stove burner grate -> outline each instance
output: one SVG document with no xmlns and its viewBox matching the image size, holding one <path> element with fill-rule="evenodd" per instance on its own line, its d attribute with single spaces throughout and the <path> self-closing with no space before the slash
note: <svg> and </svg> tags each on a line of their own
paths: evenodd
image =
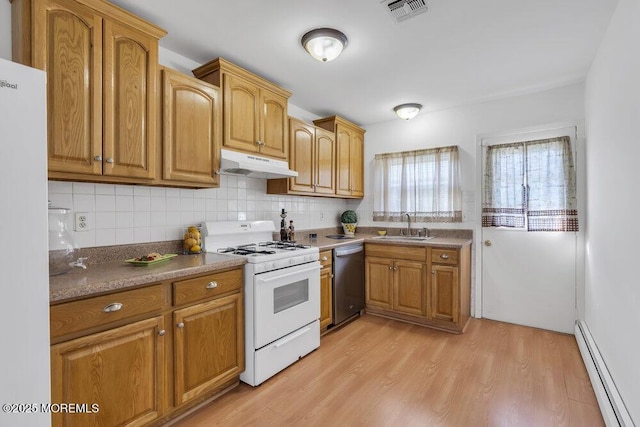
<svg viewBox="0 0 640 427">
<path fill-rule="evenodd" d="M 294 241 L 270 241 L 266 242 L 262 242 L 258 243 L 258 246 L 263 247 L 271 248 L 288 250 L 293 251 L 300 249 L 308 249 L 312 246 L 306 245 L 298 244 Z"/>
</svg>

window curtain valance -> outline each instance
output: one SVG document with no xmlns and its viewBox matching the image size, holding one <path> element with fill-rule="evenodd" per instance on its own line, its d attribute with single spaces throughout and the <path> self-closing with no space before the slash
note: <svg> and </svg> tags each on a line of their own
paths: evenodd
<svg viewBox="0 0 640 427">
<path fill-rule="evenodd" d="M 578 231 L 575 167 L 569 136 L 489 146 L 487 150 L 485 172 L 482 223 L 483 227 L 504 227 L 537 231 Z"/>
<path fill-rule="evenodd" d="M 458 148 L 457 146 L 435 148 L 401 152 L 376 154 L 374 160 L 375 179 L 374 184 L 374 204 L 373 221 L 406 221 L 402 213 L 407 212 L 418 222 L 462 222 L 462 198 L 460 186 L 460 175 Z"/>
</svg>

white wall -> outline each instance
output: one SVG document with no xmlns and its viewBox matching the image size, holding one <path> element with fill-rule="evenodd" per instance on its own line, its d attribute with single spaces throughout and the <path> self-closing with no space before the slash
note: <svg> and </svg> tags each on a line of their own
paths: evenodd
<svg viewBox="0 0 640 427">
<path fill-rule="evenodd" d="M 420 115 L 408 121 L 398 119 L 366 126 L 365 143 L 365 198 L 361 201 L 350 201 L 348 206 L 357 210 L 360 225 L 386 226 L 399 223 L 372 222 L 373 204 L 373 160 L 376 153 L 390 152 L 441 146 L 459 145 L 460 154 L 463 196 L 463 222 L 456 224 L 420 224 L 433 228 L 478 228 L 480 223 L 479 197 L 476 187 L 479 177 L 476 166 L 477 148 L 476 136 L 480 134 L 494 134 L 553 123 L 564 122 L 580 125 L 584 122 L 583 84 L 575 84 L 538 93 L 520 96 Z"/>
<path fill-rule="evenodd" d="M 588 75 L 585 98 L 587 135 L 587 223 L 585 320 L 628 409 L 636 423 L 640 422 L 640 315 L 640 288 L 637 271 L 640 237 L 640 230 L 637 226 L 640 204 L 638 184 L 640 180 L 640 142 L 638 126 L 640 122 L 640 52 L 637 47 L 640 36 L 640 0 L 620 0 L 619 4 Z"/>
</svg>

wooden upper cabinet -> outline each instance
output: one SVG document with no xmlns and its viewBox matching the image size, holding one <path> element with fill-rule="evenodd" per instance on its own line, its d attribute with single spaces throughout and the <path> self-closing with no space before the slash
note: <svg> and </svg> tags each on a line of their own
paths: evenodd
<svg viewBox="0 0 640 427">
<path fill-rule="evenodd" d="M 290 141 L 291 147 L 289 156 L 289 162 L 290 168 L 298 172 L 298 176 L 290 178 L 289 187 L 292 191 L 308 192 L 313 193 L 315 181 L 315 160 L 316 156 L 315 151 L 315 131 L 314 126 L 305 123 L 296 119 L 290 119 Z"/>
<path fill-rule="evenodd" d="M 295 118 L 289 118 L 289 167 L 299 173 L 297 177 L 274 179 L 268 180 L 267 192 L 271 194 L 295 194 L 306 195 L 335 196 L 335 140 L 333 132 L 319 128 Z"/>
<path fill-rule="evenodd" d="M 335 133 L 336 145 L 336 187 L 335 194 L 342 197 L 351 198 L 360 198 L 364 197 L 364 136 L 365 130 L 350 122 L 338 116 L 315 120 L 314 124 Z"/>
<path fill-rule="evenodd" d="M 262 90 L 260 102 L 260 128 L 261 132 L 259 142 L 260 153 L 268 156 L 287 159 L 288 155 L 288 118 L 287 97 L 277 95 L 266 90 Z"/>
<path fill-rule="evenodd" d="M 117 22 L 106 21 L 104 28 L 104 76 L 105 82 L 103 86 L 104 108 L 103 114 L 104 122 L 104 135 L 103 146 L 105 165 L 103 171 L 105 175 L 142 178 L 154 178 L 155 174 L 156 125 L 157 115 L 156 105 L 158 64 L 157 39 Z"/>
<path fill-rule="evenodd" d="M 32 57 L 14 58 L 40 69 L 47 71 L 48 127 L 48 167 L 50 171 L 95 174 L 102 174 L 102 163 L 93 159 L 102 156 L 102 90 L 102 31 L 103 19 L 91 9 L 71 0 L 46 0 L 33 2 L 33 13 L 34 21 L 32 38 L 33 42 Z M 14 1 L 13 5 L 14 9 L 21 4 Z"/>
<path fill-rule="evenodd" d="M 197 184 L 210 187 L 219 185 L 221 123 L 221 97 L 219 89 L 202 81 L 167 68 L 162 69 L 163 101 L 162 115 L 163 131 L 162 139 L 163 143 L 163 180 Z"/>
<path fill-rule="evenodd" d="M 315 192 L 321 194 L 331 195 L 335 194 L 336 188 L 335 169 L 336 149 L 336 145 L 334 133 L 320 128 L 316 128 L 315 161 L 314 165 L 315 169 L 316 183 Z"/>
<path fill-rule="evenodd" d="M 227 148 L 252 151 L 258 151 L 258 145 L 257 144 L 260 139 L 259 108 L 260 103 L 258 87 L 245 80 L 229 74 L 225 74 L 223 87 L 224 97 L 224 107 L 223 111 L 224 123 L 224 146 Z"/>
<path fill-rule="evenodd" d="M 291 95 L 289 92 L 266 80 L 221 58 L 218 58 L 193 70 L 194 76 L 216 86 L 223 87 L 223 135 L 222 146 L 229 149 L 251 153 L 255 153 L 279 159 L 288 159 L 289 146 L 288 121 L 288 99 Z"/>
<path fill-rule="evenodd" d="M 158 77 L 158 40 L 166 32 L 105 1 L 99 0 L 12 0 L 13 31 L 13 60 L 47 71 L 48 149 L 49 178 L 117 182 L 147 182 L 155 177 Z"/>
</svg>

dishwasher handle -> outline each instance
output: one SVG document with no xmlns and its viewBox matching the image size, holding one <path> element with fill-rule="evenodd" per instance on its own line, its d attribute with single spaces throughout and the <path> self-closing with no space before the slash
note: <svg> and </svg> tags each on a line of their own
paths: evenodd
<svg viewBox="0 0 640 427">
<path fill-rule="evenodd" d="M 334 249 L 334 253 L 336 257 L 338 257 L 350 255 L 358 253 L 363 252 L 363 247 L 364 246 L 361 245 L 357 246 L 352 246 L 339 249 Z"/>
</svg>

